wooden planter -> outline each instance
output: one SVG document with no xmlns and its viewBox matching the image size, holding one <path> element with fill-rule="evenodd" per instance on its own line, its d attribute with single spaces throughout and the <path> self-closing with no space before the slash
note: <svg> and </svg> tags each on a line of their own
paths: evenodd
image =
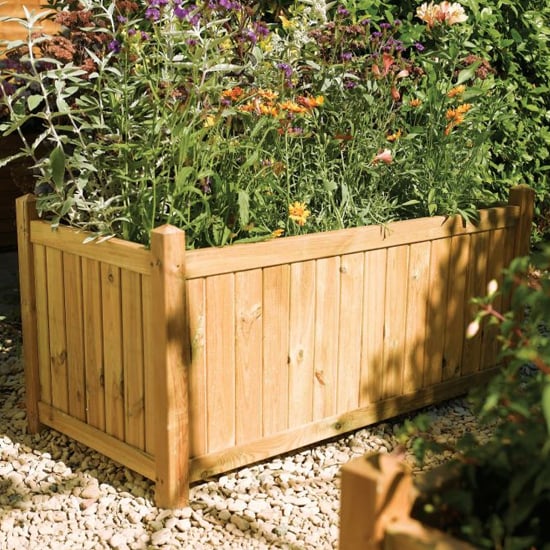
<svg viewBox="0 0 550 550">
<path fill-rule="evenodd" d="M 474 547 L 443 532 L 424 525 L 410 516 L 414 503 L 420 492 L 414 484 L 411 472 L 398 456 L 385 454 L 361 457 L 353 460 L 341 468 L 341 494 L 339 550 L 475 550 Z M 444 466 L 423 475 L 419 482 L 422 487 L 422 493 L 426 490 L 435 490 L 448 479 L 449 472 Z"/>
<path fill-rule="evenodd" d="M 153 231 L 151 249 L 121 240 L 83 244 L 86 235 L 63 226 L 53 232 L 48 223 L 37 220 L 32 196 L 17 200 L 21 296 L 29 428 L 35 432 L 43 423 L 87 445 L 155 481 L 158 506 L 179 506 L 187 503 L 189 482 L 200 480 L 467 392 L 470 387 L 486 382 L 496 367 L 496 343 L 490 331 L 464 341 L 465 328 L 471 317 L 469 298 L 485 293 L 486 284 L 515 256 L 528 251 L 534 192 L 521 186 L 511 191 L 509 205 L 482 211 L 479 225 L 463 225 L 461 218 L 427 218 L 389 224 L 386 228 L 373 226 L 214 249 L 185 251 L 184 233 L 168 225 Z"/>
</svg>

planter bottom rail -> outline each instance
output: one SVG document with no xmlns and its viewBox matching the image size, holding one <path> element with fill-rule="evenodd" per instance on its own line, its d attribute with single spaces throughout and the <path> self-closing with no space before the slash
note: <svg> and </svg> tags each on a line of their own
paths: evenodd
<svg viewBox="0 0 550 550">
<path fill-rule="evenodd" d="M 488 281 L 497 278 L 513 257 L 527 253 L 533 212 L 533 191 L 523 185 L 512 189 L 507 205 L 482 210 L 475 226 L 458 218 L 435 217 L 293 237 L 215 249 L 185 250 L 185 233 L 169 225 L 153 230 L 150 249 L 119 239 L 84 243 L 88 234 L 66 227 L 53 228 L 39 218 L 31 194 L 17 199 L 18 248 L 27 412 L 30 433 L 50 426 L 155 481 L 155 501 L 160 507 L 180 507 L 188 503 L 189 483 L 272 457 L 462 394 L 487 380 L 495 370 L 498 347 L 494 332 L 487 328 L 468 341 L 463 337 L 472 313 L 470 298 L 484 294 Z"/>
</svg>

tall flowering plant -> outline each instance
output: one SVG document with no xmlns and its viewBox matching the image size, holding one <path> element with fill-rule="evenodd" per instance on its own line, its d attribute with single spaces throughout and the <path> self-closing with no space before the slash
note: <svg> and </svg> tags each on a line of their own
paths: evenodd
<svg viewBox="0 0 550 550">
<path fill-rule="evenodd" d="M 29 15 L 27 41 L 0 44 L 11 63 L 3 67 L 0 88 L 3 133 L 20 132 L 29 119 L 38 121 L 42 133 L 21 153 L 33 157 L 38 176 L 39 209 L 56 223 L 63 221 L 94 232 L 147 243 L 151 228 L 169 222 L 186 230 L 190 247 L 212 246 L 375 223 L 413 216 L 458 213 L 472 217 L 478 204 L 489 200 L 484 173 L 492 121 L 498 116 L 497 82 L 487 61 L 468 49 L 466 15 L 458 3 L 424 4 L 417 10 L 416 24 L 366 18 L 342 5 L 297 2 L 293 9 L 268 24 L 258 9 L 237 0 L 171 0 L 51 2 L 61 33 L 47 37 L 36 32 L 42 16 Z M 48 155 L 38 156 L 38 145 L 47 146 Z"/>
</svg>

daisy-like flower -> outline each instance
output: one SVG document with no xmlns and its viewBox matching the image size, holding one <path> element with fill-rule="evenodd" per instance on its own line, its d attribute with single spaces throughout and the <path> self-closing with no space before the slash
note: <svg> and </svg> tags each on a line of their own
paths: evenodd
<svg viewBox="0 0 550 550">
<path fill-rule="evenodd" d="M 222 98 L 229 99 L 233 101 L 234 101 L 238 99 L 244 94 L 244 90 L 240 87 L 235 87 L 227 90 L 223 90 L 221 94 Z"/>
<path fill-rule="evenodd" d="M 466 89 L 466 85 L 458 85 L 451 89 L 447 94 L 448 97 L 451 98 L 455 97 L 464 93 Z"/>
<path fill-rule="evenodd" d="M 276 228 L 271 234 L 272 238 L 277 238 L 281 237 L 284 233 L 284 229 L 280 228 Z"/>
<path fill-rule="evenodd" d="M 396 141 L 400 138 L 402 133 L 401 130 L 397 130 L 397 132 L 390 134 L 386 137 L 387 141 L 391 142 L 395 142 Z"/>
<path fill-rule="evenodd" d="M 449 122 L 445 129 L 445 135 L 449 135 L 454 127 L 460 124 L 464 121 L 464 115 L 471 109 L 472 105 L 467 103 L 459 105 L 456 109 L 448 109 L 446 113 L 446 117 Z"/>
<path fill-rule="evenodd" d="M 295 102 L 291 101 L 287 101 L 280 103 L 280 109 L 291 113 L 298 114 L 302 114 L 307 112 L 308 110 L 306 107 L 302 106 Z"/>
<path fill-rule="evenodd" d="M 414 108 L 419 106 L 423 103 L 422 102 L 419 98 L 414 98 L 409 101 L 409 105 Z"/>
<path fill-rule="evenodd" d="M 295 201 L 295 202 L 289 205 L 289 218 L 293 221 L 299 226 L 303 226 L 306 224 L 307 220 L 311 213 L 307 208 L 304 202 Z"/>
<path fill-rule="evenodd" d="M 308 109 L 313 109 L 323 105 L 324 103 L 324 96 L 320 95 L 315 97 L 298 96 L 297 102 Z"/>
</svg>

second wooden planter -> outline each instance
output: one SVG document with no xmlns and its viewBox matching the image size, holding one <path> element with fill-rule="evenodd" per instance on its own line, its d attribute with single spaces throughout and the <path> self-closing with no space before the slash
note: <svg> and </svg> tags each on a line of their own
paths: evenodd
<svg viewBox="0 0 550 550">
<path fill-rule="evenodd" d="M 216 249 L 186 251 L 184 233 L 168 225 L 153 231 L 151 249 L 121 240 L 83 244 L 86 235 L 63 226 L 53 232 L 48 223 L 37 220 L 32 196 L 18 199 L 19 258 L 28 418 L 31 432 L 45 424 L 87 445 L 155 481 L 158 506 L 181 506 L 187 502 L 190 483 L 455 396 L 488 379 L 496 366 L 497 343 L 489 331 L 465 342 L 464 333 L 471 316 L 469 298 L 485 293 L 486 286 L 512 258 L 528 250 L 534 195 L 529 188 L 513 188 L 508 205 L 482 211 L 478 225 L 463 224 L 461 219 L 437 217 L 323 233 Z"/>
</svg>

